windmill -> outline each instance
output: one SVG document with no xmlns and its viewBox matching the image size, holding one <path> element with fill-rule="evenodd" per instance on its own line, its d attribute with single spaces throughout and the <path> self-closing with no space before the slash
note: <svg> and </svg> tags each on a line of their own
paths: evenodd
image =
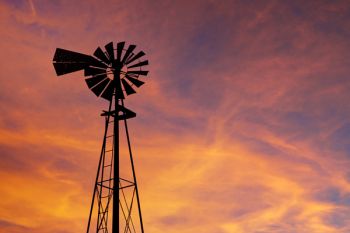
<svg viewBox="0 0 350 233">
<path fill-rule="evenodd" d="M 57 48 L 53 59 L 53 64 L 57 75 L 59 76 L 78 71 L 84 70 L 85 81 L 89 89 L 97 96 L 106 99 L 109 103 L 108 110 L 104 110 L 101 116 L 105 117 L 105 124 L 104 135 L 94 188 L 88 221 L 87 232 L 118 233 L 122 231 L 125 233 L 139 232 L 144 233 L 143 224 L 140 205 L 140 201 L 130 140 L 128 129 L 127 119 L 137 116 L 134 112 L 124 106 L 124 100 L 126 96 L 136 93 L 135 89 L 143 85 L 145 82 L 139 79 L 147 75 L 149 71 L 143 70 L 144 66 L 148 65 L 148 61 L 143 59 L 145 55 L 144 51 L 135 52 L 136 45 L 129 45 L 126 49 L 125 42 L 116 43 L 116 49 L 112 41 L 104 46 L 106 51 L 98 47 L 95 51 L 92 56 L 59 48 Z M 129 177 L 122 177 L 120 173 L 120 141 L 122 137 L 119 134 L 122 127 L 125 131 L 126 147 Z M 120 125 L 121 120 L 124 124 Z M 113 128 L 109 127 L 111 124 Z"/>
</svg>

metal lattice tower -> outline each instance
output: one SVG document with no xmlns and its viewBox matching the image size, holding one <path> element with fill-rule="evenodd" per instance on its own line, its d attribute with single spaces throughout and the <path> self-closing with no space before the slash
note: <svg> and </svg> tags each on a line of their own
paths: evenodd
<svg viewBox="0 0 350 233">
<path fill-rule="evenodd" d="M 58 76 L 77 71 L 84 70 L 84 74 L 86 83 L 89 88 L 96 96 L 101 97 L 109 101 L 109 107 L 101 114 L 105 119 L 105 126 L 104 135 L 94 188 L 87 229 L 87 233 L 93 232 L 102 233 L 117 233 L 121 232 L 126 233 L 139 232 L 144 233 L 142 217 L 141 212 L 140 201 L 128 128 L 127 120 L 136 116 L 136 113 L 128 109 L 124 105 L 125 96 L 136 93 L 134 87 L 139 87 L 145 83 L 138 78 L 148 75 L 148 71 L 142 70 L 143 66 L 148 65 L 148 60 L 141 60 L 146 54 L 142 51 L 134 53 L 136 45 L 130 45 L 125 49 L 125 42 L 118 42 L 115 50 L 114 46 L 112 41 L 105 46 L 105 52 L 99 46 L 92 56 L 63 49 L 57 47 L 53 60 L 53 65 Z M 121 144 L 124 138 L 125 150 L 121 151 Z M 125 132 L 124 137 L 120 133 L 123 128 Z M 121 166 L 125 169 L 120 170 Z M 120 155 L 124 153 L 124 157 Z"/>
</svg>

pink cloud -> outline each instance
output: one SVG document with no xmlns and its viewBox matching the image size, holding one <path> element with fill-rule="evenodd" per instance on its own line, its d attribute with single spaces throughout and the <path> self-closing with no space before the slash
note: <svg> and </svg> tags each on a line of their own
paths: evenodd
<svg viewBox="0 0 350 233">
<path fill-rule="evenodd" d="M 87 1 L 83 4 L 67 1 L 45 3 L 32 0 L 0 3 L 1 44 L 2 55 L 0 86 L 0 155 L 2 163 L 0 167 L 1 196 L 0 207 L 0 232 L 68 232 L 84 231 L 103 130 L 103 120 L 98 114 L 108 105 L 105 101 L 95 98 L 86 86 L 80 72 L 60 78 L 56 77 L 51 63 L 55 47 L 61 47 L 89 54 L 110 41 L 126 40 L 144 50 L 150 62 L 150 75 L 137 95 L 128 97 L 126 104 L 139 115 L 129 123 L 139 180 L 146 232 L 216 232 L 220 233 L 233 232 L 347 232 L 350 225 L 344 216 L 350 210 L 345 200 L 350 191 L 348 166 L 349 162 L 347 148 L 349 110 L 347 102 L 349 82 L 347 78 L 349 72 L 348 15 L 349 6 L 342 3 L 259 3 L 196 1 L 185 3 L 168 1 L 156 2 L 104 2 Z M 333 189 L 338 202 L 333 201 L 332 193 L 321 198 L 316 195 Z"/>
</svg>

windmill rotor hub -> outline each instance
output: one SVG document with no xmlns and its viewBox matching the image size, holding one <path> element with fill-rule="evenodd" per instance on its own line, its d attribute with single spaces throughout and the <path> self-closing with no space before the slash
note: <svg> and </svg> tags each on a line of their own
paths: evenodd
<svg viewBox="0 0 350 233">
<path fill-rule="evenodd" d="M 107 77 L 111 80 L 113 80 L 114 79 L 115 69 L 111 67 L 107 67 L 106 69 Z"/>
<path fill-rule="evenodd" d="M 122 77 L 125 77 L 125 73 L 126 75 L 128 71 L 128 69 L 126 65 L 123 65 L 120 70 L 121 71 L 119 71 L 121 75 L 122 73 Z"/>
</svg>

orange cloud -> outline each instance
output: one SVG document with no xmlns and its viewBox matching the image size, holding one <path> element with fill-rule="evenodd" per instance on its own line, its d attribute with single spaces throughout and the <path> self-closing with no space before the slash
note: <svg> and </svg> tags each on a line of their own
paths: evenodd
<svg viewBox="0 0 350 233">
<path fill-rule="evenodd" d="M 127 98 L 126 105 L 138 114 L 129 123 L 146 232 L 256 233 L 260 232 L 283 233 L 295 232 L 306 233 L 349 232 L 350 223 L 347 217 L 350 211 L 349 134 L 349 83 L 348 5 L 340 2 L 323 3 L 235 2 L 193 1 L 189 3 L 158 1 L 141 2 L 87 1 L 83 3 L 72 1 L 44 2 L 33 1 L 5 1 L 0 4 L 0 24 L 2 60 L 0 68 L 0 196 L 0 232 L 33 232 L 40 233 L 85 231 L 93 185 L 103 133 L 103 119 L 98 115 L 108 106 L 105 101 L 95 98 L 86 87 L 81 73 L 74 73 L 61 78 L 56 77 L 51 63 L 55 48 L 60 47 L 91 54 L 95 48 L 111 41 L 125 40 L 136 44 L 145 51 L 150 61 L 150 75 L 136 95 Z"/>
</svg>

